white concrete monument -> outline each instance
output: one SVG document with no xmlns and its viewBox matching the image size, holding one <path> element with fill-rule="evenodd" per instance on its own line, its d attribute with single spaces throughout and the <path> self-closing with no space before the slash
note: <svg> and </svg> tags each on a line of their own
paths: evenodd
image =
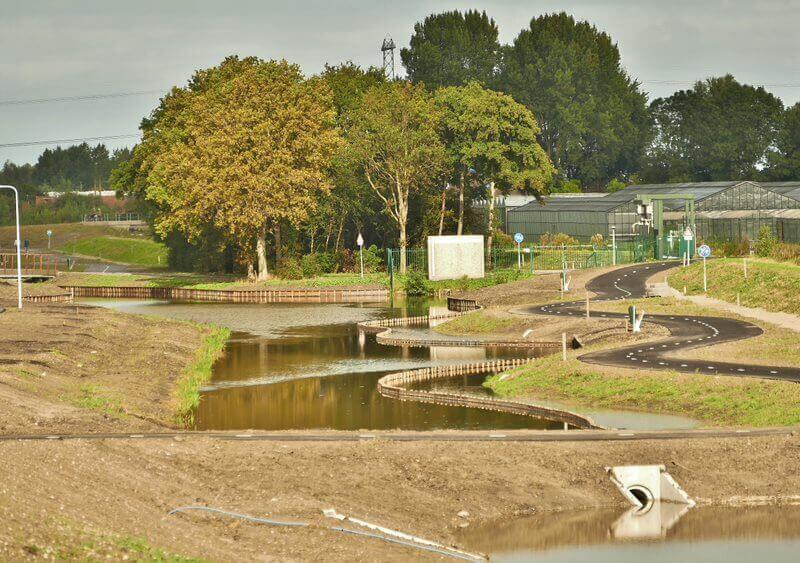
<svg viewBox="0 0 800 563">
<path fill-rule="evenodd" d="M 428 253 L 428 265 L 429 279 L 434 281 L 438 280 L 459 279 L 464 277 L 473 278 L 485 278 L 484 259 L 484 235 L 462 235 L 460 236 L 430 236 L 427 241 Z"/>
</svg>

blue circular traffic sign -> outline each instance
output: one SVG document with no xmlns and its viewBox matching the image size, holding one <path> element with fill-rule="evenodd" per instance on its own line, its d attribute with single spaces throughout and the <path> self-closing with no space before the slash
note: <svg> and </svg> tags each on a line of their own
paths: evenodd
<svg viewBox="0 0 800 563">
<path fill-rule="evenodd" d="M 521 244 L 524 240 L 524 238 L 523 234 L 518 232 L 514 235 L 514 239 L 517 244 Z"/>
<path fill-rule="evenodd" d="M 711 256 L 712 252 L 711 248 L 707 245 L 705 244 L 700 246 L 697 250 L 698 255 L 702 258 L 707 258 Z"/>
</svg>

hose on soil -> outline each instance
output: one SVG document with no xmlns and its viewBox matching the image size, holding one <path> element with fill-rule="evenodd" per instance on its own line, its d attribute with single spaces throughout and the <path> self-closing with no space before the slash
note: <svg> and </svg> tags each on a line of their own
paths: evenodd
<svg viewBox="0 0 800 563">
<path fill-rule="evenodd" d="M 471 557 L 467 555 L 448 551 L 411 542 L 388 537 L 378 534 L 339 527 L 327 527 L 326 529 L 342 533 L 381 540 L 390 543 L 451 557 L 457 559 L 472 561 L 482 560 L 485 558 L 475 556 Z M 272 520 L 205 506 L 183 506 L 171 510 L 168 515 L 191 511 L 205 511 L 251 522 L 261 524 L 285 527 L 311 527 L 311 523 L 305 522 Z"/>
</svg>

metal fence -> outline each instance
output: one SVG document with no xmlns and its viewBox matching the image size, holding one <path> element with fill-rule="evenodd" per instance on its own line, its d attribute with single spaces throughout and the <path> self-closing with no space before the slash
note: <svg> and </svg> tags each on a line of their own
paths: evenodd
<svg viewBox="0 0 800 563">
<path fill-rule="evenodd" d="M 576 245 L 544 246 L 532 244 L 509 248 L 495 248 L 486 258 L 486 271 L 524 270 L 529 272 L 583 269 L 641 262 L 655 257 L 656 244 L 654 240 L 647 238 L 621 241 L 615 245 Z M 409 248 L 405 250 L 408 270 L 427 273 L 427 250 L 423 248 Z M 392 273 L 399 273 L 401 249 L 387 249 L 387 269 Z"/>
<path fill-rule="evenodd" d="M 138 222 L 144 219 L 137 213 L 122 213 L 110 214 L 92 213 L 84 216 L 83 221 L 84 223 L 103 222 Z"/>
</svg>

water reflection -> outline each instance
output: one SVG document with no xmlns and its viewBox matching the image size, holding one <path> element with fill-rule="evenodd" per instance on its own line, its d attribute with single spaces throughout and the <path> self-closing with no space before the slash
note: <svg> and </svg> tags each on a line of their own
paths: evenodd
<svg viewBox="0 0 800 563">
<path fill-rule="evenodd" d="M 493 559 L 504 561 L 615 561 L 680 560 L 677 555 L 683 556 L 685 561 L 752 561 L 740 556 L 761 551 L 759 558 L 765 561 L 796 561 L 800 537 L 800 507 L 755 507 L 731 508 L 704 507 L 687 510 L 687 506 L 663 504 L 654 506 L 650 512 L 636 516 L 633 512 L 610 509 L 548 513 L 466 529 L 458 534 L 458 545 L 467 549 L 491 554 Z"/>
</svg>

